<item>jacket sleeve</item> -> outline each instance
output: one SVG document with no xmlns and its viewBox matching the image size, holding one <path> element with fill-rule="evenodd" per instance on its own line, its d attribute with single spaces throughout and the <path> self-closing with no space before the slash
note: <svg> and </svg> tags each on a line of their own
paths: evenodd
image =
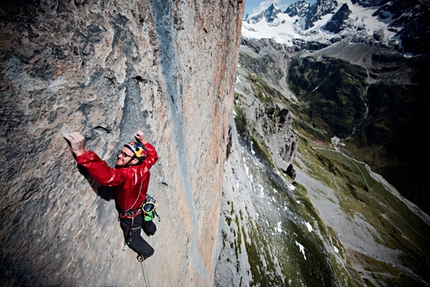
<svg viewBox="0 0 430 287">
<path fill-rule="evenodd" d="M 77 163 L 85 167 L 90 174 L 94 179 L 95 181 L 104 186 L 110 186 L 110 187 L 122 185 L 126 181 L 126 177 L 124 173 L 119 169 L 115 169 L 108 166 L 106 162 L 102 160 L 92 151 L 87 151 L 81 155 L 76 158 Z"/>
<path fill-rule="evenodd" d="M 152 144 L 148 143 L 144 144 L 144 145 L 148 153 L 146 158 L 145 161 L 145 162 L 149 169 L 152 165 L 154 165 L 158 160 L 158 156 L 157 152 L 155 148 Z"/>
</svg>

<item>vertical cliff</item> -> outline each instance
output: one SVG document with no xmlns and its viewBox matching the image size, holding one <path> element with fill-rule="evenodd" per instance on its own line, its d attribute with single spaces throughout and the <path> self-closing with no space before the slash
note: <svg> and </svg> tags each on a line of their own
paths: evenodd
<svg viewBox="0 0 430 287">
<path fill-rule="evenodd" d="M 213 284 L 215 245 L 218 229 L 225 150 L 244 3 L 240 0 L 186 1 L 139 1 L 53 1 L 22 1 L 3 1 L 0 5 L 0 121 L 0 143 L 1 217 L 0 281 L 2 286 L 142 286 L 142 269 L 133 252 L 124 245 L 115 207 L 109 191 L 99 187 L 80 173 L 60 131 L 80 131 L 86 138 L 86 147 L 93 150 L 112 165 L 117 151 L 125 141 L 130 141 L 135 130 L 142 129 L 159 152 L 160 160 L 153 168 L 149 193 L 156 197 L 161 218 L 156 235 L 148 240 L 156 252 L 145 264 L 151 286 L 209 286 Z"/>
</svg>

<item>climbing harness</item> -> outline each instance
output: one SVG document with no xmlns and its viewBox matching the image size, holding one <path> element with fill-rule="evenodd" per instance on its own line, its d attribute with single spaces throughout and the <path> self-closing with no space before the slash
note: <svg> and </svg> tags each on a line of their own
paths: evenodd
<svg viewBox="0 0 430 287">
<path fill-rule="evenodd" d="M 122 212 L 121 210 L 120 213 L 119 217 L 122 218 L 132 218 L 136 216 L 143 211 L 139 208 L 135 210 L 130 210 Z"/>
<path fill-rule="evenodd" d="M 145 221 L 152 221 L 156 215 L 160 223 L 161 219 L 156 210 L 156 201 L 151 195 L 147 194 L 145 200 L 139 208 L 135 210 L 129 210 L 122 212 L 121 210 L 118 220 L 122 218 L 129 218 L 131 219 L 128 237 L 127 238 L 125 243 L 130 244 L 132 240 L 132 236 L 134 224 L 134 217 L 143 212 L 143 216 Z M 140 261 L 139 258 L 140 254 L 138 257 L 138 261 Z"/>
</svg>

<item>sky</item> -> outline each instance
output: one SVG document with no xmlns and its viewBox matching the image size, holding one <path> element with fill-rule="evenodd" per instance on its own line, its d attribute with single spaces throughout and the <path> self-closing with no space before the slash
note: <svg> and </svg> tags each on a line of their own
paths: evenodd
<svg viewBox="0 0 430 287">
<path fill-rule="evenodd" d="M 280 8 L 283 11 L 291 4 L 298 1 L 299 0 L 245 0 L 245 11 L 244 16 L 246 16 L 246 14 L 252 14 L 257 13 L 262 11 L 272 4 L 272 3 L 276 3 Z M 306 2 L 313 3 L 316 1 L 314 0 L 306 0 Z"/>
</svg>

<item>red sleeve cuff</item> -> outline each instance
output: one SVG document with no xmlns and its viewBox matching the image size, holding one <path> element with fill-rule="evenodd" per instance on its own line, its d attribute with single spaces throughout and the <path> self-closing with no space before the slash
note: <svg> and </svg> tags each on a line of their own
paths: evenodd
<svg viewBox="0 0 430 287">
<path fill-rule="evenodd" d="M 89 150 L 87 151 L 81 155 L 77 157 L 76 158 L 77 163 L 80 164 L 84 164 L 91 161 L 98 160 L 99 158 L 93 151 Z"/>
</svg>

